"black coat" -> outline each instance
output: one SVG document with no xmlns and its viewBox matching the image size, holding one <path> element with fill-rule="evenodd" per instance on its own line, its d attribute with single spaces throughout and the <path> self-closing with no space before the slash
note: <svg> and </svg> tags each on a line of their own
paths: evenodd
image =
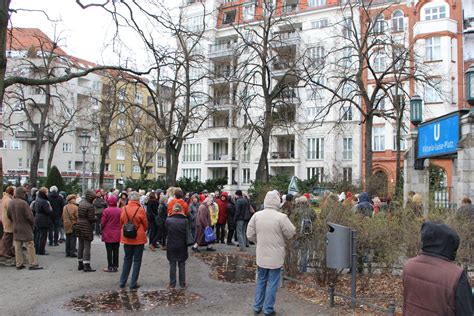
<svg viewBox="0 0 474 316">
<path fill-rule="evenodd" d="M 33 207 L 35 215 L 35 226 L 38 228 L 49 228 L 52 219 L 53 211 L 46 195 L 40 192 L 39 192 L 36 199 L 33 204 Z"/>
<path fill-rule="evenodd" d="M 158 210 L 159 206 L 159 201 L 156 199 L 152 199 L 154 200 L 149 200 L 146 205 L 146 212 L 148 221 L 150 224 L 153 223 L 157 223 Z"/>
<path fill-rule="evenodd" d="M 228 201 L 227 210 L 227 221 L 228 229 L 233 230 L 235 230 L 236 227 L 234 226 L 236 225 L 235 220 L 235 205 L 233 201 L 231 200 Z"/>
<path fill-rule="evenodd" d="M 179 214 L 175 214 L 168 217 L 166 221 L 167 233 L 167 259 L 170 261 L 184 261 L 188 259 L 187 235 L 186 226 L 187 218 L 183 215 Z"/>
<path fill-rule="evenodd" d="M 62 211 L 65 205 L 65 201 L 63 197 L 60 196 L 58 192 L 54 191 L 49 193 L 48 198 L 49 201 L 53 210 L 53 218 L 54 220 L 63 218 L 62 217 Z"/>
</svg>

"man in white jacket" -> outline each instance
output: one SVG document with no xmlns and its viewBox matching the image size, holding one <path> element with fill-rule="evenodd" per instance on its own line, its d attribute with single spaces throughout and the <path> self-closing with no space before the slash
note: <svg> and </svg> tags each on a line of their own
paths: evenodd
<svg viewBox="0 0 474 316">
<path fill-rule="evenodd" d="M 285 241 L 291 239 L 295 234 L 295 228 L 286 215 L 280 212 L 280 204 L 281 200 L 278 191 L 274 190 L 267 193 L 264 202 L 264 209 L 254 214 L 249 222 L 247 230 L 247 235 L 248 239 L 255 242 L 257 246 L 256 251 L 256 258 L 258 269 L 258 275 L 255 298 L 255 303 L 253 307 L 256 314 L 260 314 L 263 311 L 265 315 L 275 315 L 274 306 L 281 275 L 281 268 L 284 264 L 285 252 Z"/>
</svg>

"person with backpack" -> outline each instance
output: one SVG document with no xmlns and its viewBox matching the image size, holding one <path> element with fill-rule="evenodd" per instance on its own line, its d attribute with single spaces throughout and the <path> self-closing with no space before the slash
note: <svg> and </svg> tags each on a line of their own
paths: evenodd
<svg viewBox="0 0 474 316">
<path fill-rule="evenodd" d="M 189 225 L 188 221 L 182 209 L 179 204 L 174 204 L 173 212 L 166 220 L 166 226 L 168 234 L 167 253 L 167 257 L 170 267 L 170 277 L 169 288 L 173 290 L 176 286 L 176 265 L 178 265 L 179 271 L 179 282 L 180 288 L 184 289 L 186 287 L 185 268 L 185 264 L 188 257 L 187 234 L 187 225 Z"/>
<path fill-rule="evenodd" d="M 64 206 L 62 216 L 63 217 L 64 229 L 66 235 L 66 239 L 65 246 L 66 257 L 77 257 L 76 253 L 76 245 L 77 237 L 73 228 L 77 222 L 78 212 L 78 207 L 76 204 L 76 195 L 72 194 L 67 196 L 66 201 L 67 199 L 67 204 Z"/>
<path fill-rule="evenodd" d="M 141 286 L 137 283 L 140 271 L 144 247 L 147 241 L 147 237 L 146 232 L 148 228 L 148 223 L 145 211 L 140 203 L 140 197 L 137 191 L 132 191 L 129 196 L 129 201 L 127 206 L 123 207 L 121 214 L 120 221 L 122 229 L 121 241 L 124 246 L 124 250 L 125 254 L 122 271 L 120 279 L 120 288 L 124 288 L 128 280 L 129 274 L 133 266 L 130 288 L 132 290 L 138 289 Z"/>
</svg>

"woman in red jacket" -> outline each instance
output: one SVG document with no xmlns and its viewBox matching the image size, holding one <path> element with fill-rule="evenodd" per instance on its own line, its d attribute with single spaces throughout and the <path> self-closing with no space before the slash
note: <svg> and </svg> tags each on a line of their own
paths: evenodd
<svg viewBox="0 0 474 316">
<path fill-rule="evenodd" d="M 225 243 L 225 235 L 226 233 L 225 228 L 227 221 L 227 205 L 228 207 L 227 196 L 228 196 L 227 192 L 222 192 L 219 198 L 216 202 L 218 205 L 219 210 L 218 213 L 218 219 L 216 227 L 216 239 L 217 243 Z"/>
<path fill-rule="evenodd" d="M 137 283 L 140 271 L 143 252 L 147 239 L 146 232 L 148 228 L 148 223 L 145 211 L 141 206 L 139 202 L 140 197 L 138 192 L 130 192 L 128 205 L 122 208 L 120 220 L 122 230 L 121 241 L 124 245 L 125 256 L 120 281 L 120 288 L 124 288 L 128 280 L 128 277 L 133 264 L 132 276 L 130 286 L 131 291 L 140 287 Z M 130 222 L 134 224 L 136 231 L 136 238 L 128 238 L 124 236 L 123 228 L 125 224 Z"/>
</svg>

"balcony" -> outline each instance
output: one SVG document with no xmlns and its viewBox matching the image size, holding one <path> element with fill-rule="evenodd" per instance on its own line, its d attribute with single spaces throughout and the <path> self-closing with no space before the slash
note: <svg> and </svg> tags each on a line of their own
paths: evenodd
<svg viewBox="0 0 474 316">
<path fill-rule="evenodd" d="M 273 115 L 273 119 L 277 122 L 286 123 L 292 123 L 296 122 L 296 108 L 294 104 L 279 104 L 275 106 L 275 111 L 271 114 Z"/>
<path fill-rule="evenodd" d="M 276 152 L 271 152 L 271 159 L 294 159 L 295 157 L 295 152 L 293 151 L 278 151 Z"/>
<path fill-rule="evenodd" d="M 295 13 L 299 11 L 299 7 L 298 3 L 294 3 L 290 4 L 287 4 L 282 7 L 282 13 L 284 14 L 288 14 Z"/>
<path fill-rule="evenodd" d="M 280 47 L 290 46 L 294 46 L 298 45 L 301 41 L 301 37 L 299 31 L 295 30 L 288 32 L 281 32 L 277 34 L 276 33 L 274 44 L 275 46 Z"/>
<path fill-rule="evenodd" d="M 414 36 L 415 38 L 420 35 L 435 33 L 449 32 L 455 34 L 457 33 L 457 21 L 446 18 L 441 19 L 421 21 L 416 23 L 413 30 Z"/>
<path fill-rule="evenodd" d="M 235 153 L 234 155 L 233 155 L 218 153 L 212 153 L 208 155 L 208 161 L 237 161 Z"/>
<path fill-rule="evenodd" d="M 34 131 L 30 131 L 18 130 L 20 131 L 15 131 L 15 138 L 19 139 L 28 140 L 35 140 L 36 138 L 36 134 Z"/>
<path fill-rule="evenodd" d="M 220 58 L 225 57 L 229 57 L 234 55 L 235 50 L 237 47 L 236 43 L 232 42 L 227 42 L 229 43 L 226 43 L 210 45 L 209 53 L 208 55 L 210 59 Z"/>
</svg>

